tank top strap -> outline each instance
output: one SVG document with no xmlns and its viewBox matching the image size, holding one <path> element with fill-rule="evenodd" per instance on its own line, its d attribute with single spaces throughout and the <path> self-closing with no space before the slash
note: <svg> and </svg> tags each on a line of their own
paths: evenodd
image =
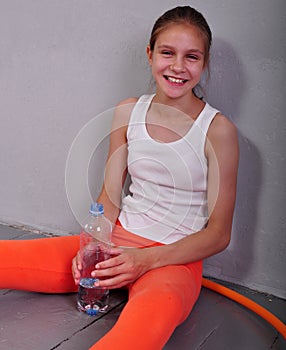
<svg viewBox="0 0 286 350">
<path fill-rule="evenodd" d="M 134 133 L 135 132 L 134 127 L 136 127 L 136 135 L 139 131 L 138 126 L 145 127 L 146 114 L 148 110 L 153 98 L 156 94 L 152 94 L 150 95 L 143 95 L 139 98 L 134 107 L 131 113 L 127 131 L 127 138 L 130 139 L 131 135 L 135 136 Z M 144 130 L 142 128 L 141 132 Z"/>
<path fill-rule="evenodd" d="M 200 128 L 204 135 L 206 135 L 209 127 L 212 121 L 219 111 L 220 110 L 218 110 L 214 108 L 206 102 L 206 104 L 203 110 L 196 120 L 195 122 L 195 126 Z"/>
<path fill-rule="evenodd" d="M 130 121 L 131 123 L 135 121 L 135 122 L 142 121 L 146 122 L 145 121 L 146 114 L 148 110 L 153 98 L 156 95 L 155 94 L 151 95 L 143 95 L 139 98 L 134 107 L 131 114 Z"/>
</svg>

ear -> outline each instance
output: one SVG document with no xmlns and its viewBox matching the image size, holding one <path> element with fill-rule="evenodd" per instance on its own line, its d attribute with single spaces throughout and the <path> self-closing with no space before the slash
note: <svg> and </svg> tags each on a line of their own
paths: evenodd
<svg viewBox="0 0 286 350">
<path fill-rule="evenodd" d="M 148 45 L 146 49 L 147 57 L 150 65 L 152 65 L 152 59 L 153 53 L 150 47 L 150 45 Z"/>
</svg>

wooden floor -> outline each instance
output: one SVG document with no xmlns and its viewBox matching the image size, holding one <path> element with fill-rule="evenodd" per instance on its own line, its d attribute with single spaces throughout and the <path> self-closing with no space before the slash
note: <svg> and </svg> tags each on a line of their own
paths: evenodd
<svg viewBox="0 0 286 350">
<path fill-rule="evenodd" d="M 116 321 L 125 303 L 127 296 L 125 292 L 120 290 L 111 292 L 111 305 L 109 310 L 106 314 L 94 317 L 90 317 L 77 311 L 75 294 L 54 295 L 10 290 L 0 290 L 0 350 L 83 350 L 87 349 L 107 332 Z M 286 341 L 272 326 L 251 311 L 236 303 L 210 290 L 203 288 L 197 304 L 188 319 L 180 326 L 176 330 L 163 350 L 281 350 L 286 350 Z M 277 316 L 286 323 L 286 301 L 273 296 L 260 293 L 239 286 L 223 283 L 259 303 Z M 41 236 L 37 233 L 26 232 L 9 227 L 0 225 L 0 239 L 31 239 Z M 116 350 L 116 343 L 113 349 L 106 350 Z"/>
</svg>

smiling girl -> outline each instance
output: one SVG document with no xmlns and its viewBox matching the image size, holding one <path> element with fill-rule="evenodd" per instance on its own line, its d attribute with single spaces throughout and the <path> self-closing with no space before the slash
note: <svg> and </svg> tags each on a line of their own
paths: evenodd
<svg viewBox="0 0 286 350">
<path fill-rule="evenodd" d="M 162 349 L 177 325 L 184 321 L 192 309 L 199 295 L 202 275 L 202 260 L 225 249 L 229 244 L 236 193 L 236 184 L 238 161 L 238 146 L 236 128 L 229 120 L 205 101 L 197 97 L 195 90 L 209 62 L 209 53 L 212 37 L 210 29 L 203 16 L 191 7 L 178 7 L 163 14 L 155 23 L 147 50 L 147 55 L 156 84 L 156 94 L 129 99 L 120 103 L 115 114 L 110 140 L 110 150 L 106 168 L 104 187 L 98 199 L 106 207 L 106 214 L 116 225 L 113 238 L 118 246 L 131 242 L 138 247 L 133 249 L 121 247 L 112 249 L 112 258 L 96 265 L 94 276 L 103 279 L 98 285 L 110 288 L 129 286 L 129 300 L 116 324 L 107 335 L 94 345 L 91 349 L 108 349 L 117 344 L 116 349 Z M 130 195 L 120 200 L 122 179 L 126 166 L 131 177 Z M 76 257 L 73 263 L 75 280 L 78 284 L 81 267 L 80 259 Z M 138 249 L 139 245 L 147 249 Z"/>
<path fill-rule="evenodd" d="M 110 289 L 128 287 L 129 299 L 114 327 L 90 349 L 128 349 L 157 350 L 162 349 L 177 326 L 185 320 L 190 313 L 200 293 L 202 276 L 202 260 L 225 249 L 229 243 L 235 202 L 238 161 L 238 146 L 236 128 L 228 119 L 196 94 L 196 88 L 204 71 L 208 69 L 209 57 L 212 35 L 208 25 L 203 16 L 193 8 L 186 6 L 169 10 L 155 22 L 147 50 L 147 56 L 156 84 L 155 94 L 132 98 L 120 102 L 116 109 L 110 135 L 110 147 L 102 190 L 97 201 L 103 203 L 106 215 L 115 225 L 111 258 L 96 265 L 92 275 L 100 280 L 97 284 Z M 25 273 L 25 281 L 18 278 L 9 269 L 9 276 L 14 276 L 14 280 L 2 287 L 35 290 L 59 292 L 75 291 L 79 281 L 82 267 L 78 250 L 79 242 L 78 237 L 62 237 L 58 238 L 31 241 L 29 246 L 24 242 L 6 242 L 3 252 L 8 269 L 20 251 L 27 256 L 20 259 L 26 263 L 21 271 Z M 122 187 L 128 170 L 131 178 L 130 193 L 122 199 Z M 57 265 L 58 279 L 53 275 L 47 277 L 51 264 Z M 49 254 L 48 267 L 42 266 L 45 254 Z M 74 282 L 69 272 L 69 264 L 75 254 L 72 265 Z M 39 282 L 45 273 L 46 286 Z M 15 249 L 15 243 L 20 244 L 23 249 Z M 35 266 L 39 267 L 40 274 L 35 271 Z M 27 265 L 32 260 L 30 271 Z M 1 276 L 0 281 L 8 281 Z M 7 248 L 14 243 L 14 248 Z"/>
</svg>

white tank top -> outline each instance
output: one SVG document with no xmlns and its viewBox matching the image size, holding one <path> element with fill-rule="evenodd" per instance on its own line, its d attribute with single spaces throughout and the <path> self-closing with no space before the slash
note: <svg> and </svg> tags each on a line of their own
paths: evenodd
<svg viewBox="0 0 286 350">
<path fill-rule="evenodd" d="M 127 131 L 128 149 L 128 171 L 131 177 L 130 194 L 123 198 L 121 211 L 119 217 L 120 222 L 125 229 L 133 233 L 148 239 L 166 244 L 171 243 L 200 230 L 206 225 L 208 219 L 207 196 L 207 160 L 205 156 L 205 147 L 206 135 L 210 124 L 218 111 L 206 103 L 204 108 L 184 137 L 176 141 L 167 143 L 159 142 L 150 137 L 146 128 L 146 115 L 154 95 L 143 95 L 138 101 L 132 111 Z"/>
</svg>

